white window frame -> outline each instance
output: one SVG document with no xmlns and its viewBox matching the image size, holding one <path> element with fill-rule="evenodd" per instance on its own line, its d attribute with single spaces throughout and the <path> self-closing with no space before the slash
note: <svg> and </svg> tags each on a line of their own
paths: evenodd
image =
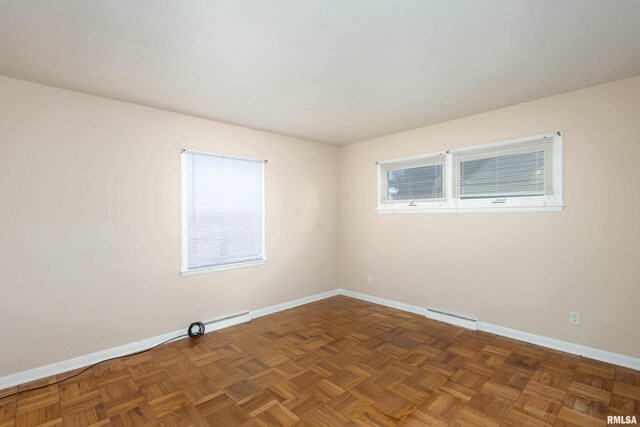
<svg viewBox="0 0 640 427">
<path fill-rule="evenodd" d="M 266 160 L 260 160 L 251 158 L 234 156 L 201 151 L 181 149 L 181 237 L 182 243 L 181 248 L 182 252 L 180 273 L 183 277 L 188 276 L 212 272 L 257 266 L 267 263 L 266 250 L 266 225 L 265 218 L 266 214 L 265 207 L 266 209 L 265 201 L 266 197 L 265 190 L 265 166 Z M 188 243 L 187 228 L 188 224 L 187 217 L 187 154 L 196 154 L 213 156 L 232 159 L 258 162 L 263 163 L 262 172 L 262 221 L 263 225 L 262 230 L 262 259 L 254 261 L 227 264 L 209 267 L 188 269 Z"/>
<path fill-rule="evenodd" d="M 563 209 L 562 154 L 562 132 L 558 131 L 539 135 L 450 150 L 431 154 L 399 158 L 377 163 L 378 174 L 377 193 L 378 212 L 383 214 L 404 213 L 452 213 L 475 212 L 558 212 Z M 505 197 L 470 199 L 464 199 L 453 195 L 454 170 L 453 165 L 453 154 L 480 149 L 513 145 L 541 139 L 547 137 L 553 140 L 552 152 L 553 156 L 553 194 L 541 196 L 523 197 Z M 382 165 L 417 160 L 442 154 L 446 156 L 445 160 L 444 181 L 446 198 L 442 200 L 415 202 L 399 201 L 391 203 L 382 201 Z"/>
</svg>

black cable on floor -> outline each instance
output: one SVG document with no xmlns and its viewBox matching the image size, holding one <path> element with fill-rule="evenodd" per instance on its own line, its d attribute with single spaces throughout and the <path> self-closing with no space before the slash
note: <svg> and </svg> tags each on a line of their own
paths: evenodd
<svg viewBox="0 0 640 427">
<path fill-rule="evenodd" d="M 183 334 L 178 336 L 171 338 L 147 349 L 126 355 L 109 358 L 95 363 L 85 368 L 81 371 L 75 374 L 63 379 L 50 384 L 45 385 L 24 390 L 20 390 L 11 394 L 4 396 L 0 396 L 0 400 L 30 391 L 33 391 L 46 388 L 52 386 L 60 384 L 68 380 L 76 377 L 82 374 L 88 370 L 100 364 L 105 362 L 136 355 L 141 354 L 154 349 L 162 345 L 176 340 L 182 338 L 189 336 L 189 334 Z"/>
</svg>

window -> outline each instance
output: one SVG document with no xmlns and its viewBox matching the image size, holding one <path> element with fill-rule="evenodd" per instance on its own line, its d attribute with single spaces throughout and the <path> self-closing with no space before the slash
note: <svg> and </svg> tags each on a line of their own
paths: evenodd
<svg viewBox="0 0 640 427">
<path fill-rule="evenodd" d="M 514 211 L 557 211 L 562 209 L 562 139 L 560 131 L 555 133 L 448 151 L 431 155 L 379 162 L 379 212 L 411 212 Z"/>
<path fill-rule="evenodd" d="M 407 160 L 381 164 L 381 203 L 418 202 L 443 199 L 444 195 L 443 177 L 444 155 L 435 155 Z"/>
<path fill-rule="evenodd" d="M 182 154 L 183 182 L 183 222 L 182 274 L 186 275 L 203 272 L 254 265 L 264 263 L 264 161 L 236 158 L 213 154 L 184 150 Z"/>
</svg>

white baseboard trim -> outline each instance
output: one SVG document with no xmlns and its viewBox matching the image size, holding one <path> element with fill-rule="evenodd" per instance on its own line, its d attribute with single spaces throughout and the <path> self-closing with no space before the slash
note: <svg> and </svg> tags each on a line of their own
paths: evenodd
<svg viewBox="0 0 640 427">
<path fill-rule="evenodd" d="M 508 328 L 484 322 L 478 322 L 478 330 L 526 342 L 569 353 L 637 370 L 640 370 L 640 359 L 616 353 L 606 351 L 582 345 L 567 342 L 526 332 Z M 384 298 L 373 296 L 353 291 L 340 289 L 340 294 L 385 306 L 417 314 L 426 315 L 426 307 L 421 307 L 413 305 L 402 303 Z"/>
<path fill-rule="evenodd" d="M 408 312 L 425 316 L 426 312 L 426 308 L 404 303 L 399 302 L 366 294 L 354 291 L 343 289 L 339 289 L 339 294 L 351 297 L 373 303 Z"/>
<path fill-rule="evenodd" d="M 564 341 L 504 327 L 483 322 L 479 322 L 479 330 L 510 338 L 577 355 L 633 369 L 640 370 L 640 359 L 624 355 Z"/>
<path fill-rule="evenodd" d="M 88 366 L 106 359 L 123 356 L 150 348 L 171 338 L 185 333 L 185 329 L 173 332 L 74 358 L 48 365 L 15 373 L 0 378 L 0 390 Z M 426 316 L 426 308 L 345 289 L 335 289 L 328 291 L 249 312 L 250 314 L 223 320 L 207 326 L 206 333 L 244 323 L 252 319 L 264 316 L 334 296 L 342 295 L 416 314 Z M 483 331 L 558 350 L 634 369 L 640 371 L 640 359 L 559 340 L 499 326 L 483 322 L 478 322 L 478 330 Z"/>
<path fill-rule="evenodd" d="M 301 298 L 283 303 L 260 309 L 251 312 L 251 319 L 264 316 L 313 302 L 335 296 L 340 294 L 340 289 L 335 289 Z"/>
<path fill-rule="evenodd" d="M 0 378 L 0 390 L 70 371 L 80 368 L 85 367 L 106 359 L 127 355 L 147 349 L 159 344 L 171 338 L 185 333 L 185 331 L 175 331 L 170 333 L 115 347 L 48 365 L 23 371 Z"/>
<path fill-rule="evenodd" d="M 0 378 L 0 390 L 67 372 L 94 364 L 107 359 L 128 355 L 148 349 L 169 339 L 186 333 L 185 329 L 172 332 L 135 342 L 85 355 L 48 365 L 11 374 Z M 339 289 L 329 291 L 249 312 L 247 315 L 229 318 L 221 317 L 219 321 L 214 320 L 206 321 L 206 333 L 248 322 L 253 319 L 340 294 Z"/>
</svg>

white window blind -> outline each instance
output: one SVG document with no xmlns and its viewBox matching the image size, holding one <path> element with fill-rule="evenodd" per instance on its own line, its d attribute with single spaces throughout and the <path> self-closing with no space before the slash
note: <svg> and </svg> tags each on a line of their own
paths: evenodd
<svg viewBox="0 0 640 427">
<path fill-rule="evenodd" d="M 421 201 L 439 199 L 444 198 L 444 154 L 406 160 L 386 162 L 380 163 L 380 193 L 382 203 L 390 203 L 402 201 Z"/>
<path fill-rule="evenodd" d="M 234 158 L 205 153 L 186 151 L 183 155 L 183 222 L 183 273 L 194 270 L 248 263 L 264 260 L 263 239 L 264 224 L 263 161 Z"/>
<path fill-rule="evenodd" d="M 508 197 L 541 196 L 553 194 L 553 137 L 543 137 L 518 143 L 453 151 L 454 184 L 453 189 L 455 197 L 466 198 L 485 198 Z"/>
</svg>

